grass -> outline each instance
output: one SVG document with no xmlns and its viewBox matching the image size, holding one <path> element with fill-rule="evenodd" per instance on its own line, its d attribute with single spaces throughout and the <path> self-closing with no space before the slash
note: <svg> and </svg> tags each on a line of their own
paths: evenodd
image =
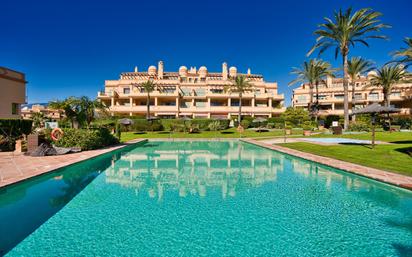
<svg viewBox="0 0 412 257">
<path fill-rule="evenodd" d="M 412 133 L 402 132 L 395 132 L 391 133 L 387 132 L 378 132 L 376 135 L 377 140 L 392 143 L 387 145 L 377 145 L 373 150 L 370 145 L 352 145 L 348 144 L 334 145 L 321 145 L 302 142 L 282 144 L 282 146 L 288 147 L 293 149 L 311 153 L 322 156 L 328 157 L 379 169 L 412 176 Z M 339 137 L 371 140 L 371 133 L 364 133 L 366 134 L 348 135 L 315 135 L 311 137 Z"/>
<path fill-rule="evenodd" d="M 220 131 L 203 131 L 199 133 L 195 133 L 173 132 L 171 133 L 167 131 L 153 132 L 140 133 L 132 132 L 123 132 L 121 135 L 121 141 L 124 142 L 134 139 L 141 138 L 240 138 L 240 134 L 235 128 L 231 128 L 226 130 Z M 242 133 L 242 137 L 277 137 L 285 135 L 283 130 L 275 130 L 267 132 L 263 132 L 259 133 L 252 130 L 246 130 Z M 302 130 L 292 130 L 293 134 L 298 135 L 302 135 Z"/>
</svg>

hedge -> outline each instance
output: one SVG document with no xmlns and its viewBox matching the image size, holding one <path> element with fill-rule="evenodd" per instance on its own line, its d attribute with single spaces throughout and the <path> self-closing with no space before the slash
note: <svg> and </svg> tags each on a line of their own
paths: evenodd
<svg viewBox="0 0 412 257">
<path fill-rule="evenodd" d="M 74 129 L 68 128 L 63 130 L 63 137 L 59 140 L 52 143 L 55 145 L 61 147 L 79 147 L 83 150 L 90 150 L 97 149 L 119 143 L 119 140 L 111 134 L 109 130 L 105 128 L 95 129 Z M 46 138 L 51 141 L 50 134 L 50 130 L 46 130 Z"/>
</svg>

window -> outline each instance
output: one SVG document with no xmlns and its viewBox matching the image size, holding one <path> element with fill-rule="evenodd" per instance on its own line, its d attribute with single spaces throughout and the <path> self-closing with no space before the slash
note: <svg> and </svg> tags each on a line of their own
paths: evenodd
<svg viewBox="0 0 412 257">
<path fill-rule="evenodd" d="M 373 100 L 379 100 L 379 94 L 377 93 L 369 93 L 368 99 Z"/>
<path fill-rule="evenodd" d="M 19 104 L 17 103 L 12 103 L 12 113 L 13 115 L 17 115 L 18 114 Z"/>
<path fill-rule="evenodd" d="M 391 95 L 391 97 L 401 97 L 401 92 L 392 92 Z"/>
<path fill-rule="evenodd" d="M 208 102 L 202 101 L 196 101 L 195 104 L 196 107 L 206 107 L 206 103 Z"/>
<path fill-rule="evenodd" d="M 362 94 L 358 93 L 356 94 L 355 95 L 355 100 L 362 100 Z"/>
<path fill-rule="evenodd" d="M 210 89 L 211 94 L 212 93 L 219 94 L 223 93 L 223 89 Z"/>
<path fill-rule="evenodd" d="M 297 97 L 298 103 L 306 103 L 307 102 L 306 97 L 307 96 L 301 95 L 300 95 Z"/>
<path fill-rule="evenodd" d="M 327 95 L 320 95 L 318 96 L 319 100 L 326 100 L 327 99 Z M 315 97 L 316 99 L 316 96 Z"/>
<path fill-rule="evenodd" d="M 336 96 L 335 94 L 335 99 L 344 99 L 344 95 L 342 94 L 337 94 Z"/>
<path fill-rule="evenodd" d="M 126 94 L 130 94 L 130 88 L 123 88 L 123 93 Z"/>
</svg>

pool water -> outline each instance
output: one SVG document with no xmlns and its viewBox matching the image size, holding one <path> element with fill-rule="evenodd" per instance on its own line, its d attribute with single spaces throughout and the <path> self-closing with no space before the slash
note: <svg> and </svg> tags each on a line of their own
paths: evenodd
<svg viewBox="0 0 412 257">
<path fill-rule="evenodd" d="M 230 256 L 410 256 L 412 252 L 412 196 L 411 192 L 246 143 L 234 141 L 194 141 L 160 142 L 153 141 L 142 144 L 75 165 L 55 173 L 9 188 L 0 195 L 0 247 L 9 256 Z"/>
<path fill-rule="evenodd" d="M 301 140 L 303 140 L 306 141 L 324 143 L 341 144 L 371 144 L 371 141 L 369 140 L 362 140 L 346 138 L 305 138 Z"/>
</svg>

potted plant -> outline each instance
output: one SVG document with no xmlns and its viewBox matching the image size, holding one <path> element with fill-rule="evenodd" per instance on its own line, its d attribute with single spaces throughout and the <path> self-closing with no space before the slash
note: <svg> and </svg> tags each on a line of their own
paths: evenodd
<svg viewBox="0 0 412 257">
<path fill-rule="evenodd" d="M 306 136 L 310 136 L 312 131 L 313 127 L 312 123 L 309 121 L 305 121 L 303 124 L 302 129 L 303 127 L 303 135 Z"/>
</svg>

